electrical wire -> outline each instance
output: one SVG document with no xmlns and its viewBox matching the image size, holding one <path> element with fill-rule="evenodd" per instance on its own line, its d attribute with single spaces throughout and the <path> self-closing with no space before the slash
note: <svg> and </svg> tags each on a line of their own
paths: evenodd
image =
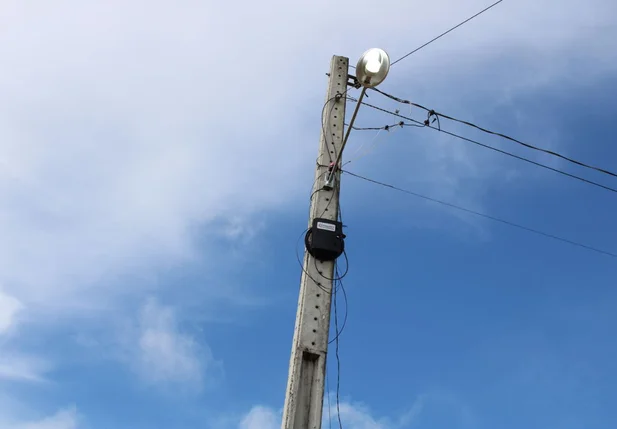
<svg viewBox="0 0 617 429">
<path fill-rule="evenodd" d="M 327 188 L 323 186 L 313 191 L 311 194 L 309 201 L 312 201 L 314 195 L 322 191 L 335 192 L 339 192 L 338 184 L 336 180 L 334 188 Z M 325 213 L 329 208 L 331 204 L 332 197 L 330 197 L 326 206 L 320 215 L 315 217 L 319 218 L 323 217 Z M 319 179 L 324 178 L 322 177 L 330 171 L 325 171 L 318 176 L 313 183 L 312 190 Z M 317 167 L 331 167 L 329 166 L 322 165 L 317 163 Z M 339 212 L 340 210 L 340 204 L 339 206 Z"/>
<path fill-rule="evenodd" d="M 314 258 L 315 267 L 320 276 L 327 280 L 336 282 L 341 280 L 348 274 L 349 268 L 349 262 L 346 251 L 343 251 L 343 255 L 345 259 L 346 263 L 346 267 L 345 271 L 341 277 L 336 276 L 338 277 L 331 278 L 324 275 L 322 271 L 320 271 L 318 266 L 317 265 L 317 260 Z M 337 271 L 338 269 L 338 264 L 337 266 Z"/>
<path fill-rule="evenodd" d="M 317 182 L 322 179 L 325 174 L 327 174 L 327 171 L 324 172 L 318 175 L 314 181 L 311 189 L 314 189 Z M 323 190 L 325 190 L 325 188 L 323 186 L 313 191 L 312 192 L 310 196 L 309 201 L 312 201 L 314 195 Z M 318 164 L 319 167 L 325 167 L 323 166 L 322 166 Z"/>
<path fill-rule="evenodd" d="M 322 191 L 335 192 L 339 192 L 338 183 L 335 183 L 335 187 L 331 189 L 327 188 L 324 186 L 321 187 L 312 192 L 310 197 L 310 201 L 312 201 L 314 195 Z M 331 195 L 326 206 L 323 211 L 317 218 L 323 217 L 326 212 L 329 208 L 333 199 Z M 317 181 L 321 179 L 324 175 L 328 173 L 328 170 L 318 176 L 313 183 L 313 189 Z M 318 164 L 319 167 L 325 167 L 325 166 Z M 339 212 L 340 210 L 340 203 L 339 205 Z M 339 178 L 340 180 L 340 175 Z"/>
<path fill-rule="evenodd" d="M 353 173 L 349 171 L 343 170 L 343 172 L 352 176 L 371 183 L 385 187 L 413 196 L 420 198 L 461 211 L 481 217 L 529 232 L 579 247 L 615 258 L 617 258 L 617 254 L 594 247 L 577 242 L 548 233 L 496 217 L 477 211 L 473 210 L 434 198 L 430 197 L 369 178 Z"/>
<path fill-rule="evenodd" d="M 392 66 L 411 55 L 434 42 L 444 36 L 463 25 L 480 15 L 502 2 L 504 0 L 499 0 L 494 3 L 472 16 L 457 25 L 442 33 L 438 36 L 434 38 L 417 48 L 401 57 L 395 61 L 391 63 L 391 67 Z"/>
<path fill-rule="evenodd" d="M 331 130 L 330 121 L 327 122 L 329 126 L 327 132 L 324 121 L 324 115 L 326 107 L 333 101 L 337 101 L 343 97 L 347 98 L 347 93 L 350 89 L 348 87 L 343 93 L 339 93 L 332 97 L 327 100 L 322 108 L 321 118 L 322 132 L 327 154 L 331 163 L 335 161 L 334 160 L 330 151 L 330 147 L 328 144 L 328 137 Z M 329 116 L 331 116 L 335 103 L 332 103 L 331 108 L 330 106 Z M 336 152 L 336 148 L 332 144 L 333 148 L 335 157 L 339 155 Z"/>
<path fill-rule="evenodd" d="M 411 124 L 403 122 L 405 121 L 400 121 L 397 123 L 383 126 L 379 127 L 352 127 L 352 129 L 359 131 L 378 131 L 385 130 L 387 131 L 393 128 L 398 126 L 401 127 L 423 127 L 423 125 Z"/>
<path fill-rule="evenodd" d="M 389 131 L 389 126 L 385 125 L 387 126 L 383 127 L 377 128 L 378 132 L 374 135 L 369 144 L 371 148 L 373 145 L 384 130 Z M 344 166 L 350 163 L 355 160 L 359 159 L 360 157 L 353 158 L 354 156 L 358 155 L 358 154 L 364 146 L 366 142 L 365 140 L 356 150 L 352 156 L 351 160 L 346 161 L 343 165 Z M 363 129 L 363 131 L 367 130 L 369 129 Z M 355 130 L 355 127 L 351 127 L 354 128 Z"/>
<path fill-rule="evenodd" d="M 342 324 L 340 330 L 336 329 L 335 332 L 336 334 L 334 339 L 330 340 L 328 344 L 332 344 L 333 342 L 337 341 L 342 334 L 346 326 L 348 318 L 348 302 L 347 293 L 343 283 L 340 279 L 336 288 L 336 291 L 340 290 L 343 292 L 343 296 L 345 303 L 345 316 Z M 336 300 L 336 295 L 335 298 Z"/>
<path fill-rule="evenodd" d="M 365 146 L 366 141 L 361 144 L 354 153 L 351 158 L 351 159 L 343 163 L 342 167 L 344 167 L 352 162 L 357 161 L 368 155 L 370 153 L 377 147 L 378 143 L 378 138 L 381 134 L 383 130 L 388 132 L 392 131 L 398 127 L 402 128 L 406 125 L 402 120 L 397 124 L 391 125 L 387 125 L 383 127 L 377 128 L 377 132 L 370 141 L 369 146 L 363 153 L 360 153 L 361 149 Z M 370 129 L 367 128 L 363 128 L 362 131 L 366 131 Z M 376 128 L 370 128 L 373 130 Z"/>
<path fill-rule="evenodd" d="M 344 254 L 346 261 L 346 269 L 344 274 L 340 274 L 338 261 L 339 260 L 335 261 L 335 266 L 336 280 L 334 280 L 335 288 L 334 292 L 335 316 L 335 320 L 337 323 L 336 315 L 337 307 L 337 296 L 339 290 L 342 290 L 345 303 L 345 316 L 340 331 L 338 328 L 338 324 L 335 328 L 335 338 L 329 341 L 328 345 L 332 344 L 333 342 L 337 342 L 338 347 L 338 341 L 344 330 L 347 324 L 348 316 L 348 300 L 347 293 L 344 286 L 342 279 L 346 276 L 349 269 L 349 260 L 345 251 Z M 339 222 L 343 223 L 342 212 L 339 204 L 338 218 Z"/>
<path fill-rule="evenodd" d="M 337 364 L 337 375 L 336 396 L 337 418 L 338 416 L 339 429 L 342 429 L 342 426 L 340 410 L 340 371 L 341 365 L 339 353 L 339 344 L 340 334 L 335 337 L 335 353 Z M 339 332 L 338 325 L 338 315 L 337 296 L 335 291 L 334 300 L 334 305 L 335 327 L 336 331 Z M 340 277 L 339 273 L 337 267 L 337 276 Z"/>
<path fill-rule="evenodd" d="M 538 147 L 507 135 L 499 132 L 495 132 L 467 121 L 455 118 L 450 116 L 425 107 L 419 104 L 410 102 L 409 100 L 405 100 L 387 93 L 376 88 L 373 88 L 373 90 L 395 101 L 420 108 L 428 112 L 429 117 L 434 116 L 438 122 L 440 117 L 471 127 L 487 134 L 497 136 L 523 146 L 530 149 L 551 155 L 569 162 L 576 165 L 615 177 L 617 177 L 617 173 L 598 167 L 587 164 L 554 151 Z"/>
<path fill-rule="evenodd" d="M 323 291 L 328 294 L 332 294 L 333 292 L 325 287 L 308 272 L 304 267 L 304 265 L 300 257 L 298 250 L 298 244 L 302 239 L 308 233 L 309 229 L 307 228 L 298 238 L 296 245 L 296 257 L 299 264 L 304 274 L 315 283 L 315 285 Z"/>
<path fill-rule="evenodd" d="M 336 100 L 344 98 L 347 99 L 352 98 L 347 95 L 350 88 L 348 88 L 342 93 L 338 94 L 326 101 L 322 109 L 322 131 L 325 148 L 328 154 L 331 165 L 327 168 L 335 168 L 337 167 L 332 165 L 334 161 L 330 152 L 330 148 L 328 144 L 328 134 L 330 129 L 326 132 L 323 115 L 326 107 L 332 100 Z M 334 180 L 334 186 L 330 189 L 323 186 L 320 188 L 312 192 L 310 200 L 318 192 L 325 190 L 330 191 L 334 194 L 340 192 L 340 184 L 338 183 L 340 179 L 340 174 L 338 178 L 339 180 Z M 320 218 L 323 217 L 328 210 L 334 198 L 330 197 L 322 213 L 316 217 Z M 338 158 L 338 154 L 333 145 L 335 158 Z M 323 174 L 317 178 L 313 184 L 314 189 L 315 184 Z M 317 165 L 320 167 L 327 167 L 320 164 L 318 159 Z M 331 114 L 335 104 L 332 104 L 330 114 Z M 340 203 L 338 209 L 340 214 Z M 329 126 L 330 122 L 328 122 Z"/>
<path fill-rule="evenodd" d="M 331 197 L 330 197 L 326 206 L 322 212 L 318 217 L 318 218 L 322 218 L 328 210 L 332 202 L 333 198 Z M 337 192 L 339 191 L 338 186 L 339 186 L 336 180 L 335 182 L 335 186 L 336 187 L 332 188 L 331 192 Z M 339 177 L 340 179 L 340 174 Z"/>
<path fill-rule="evenodd" d="M 333 158 L 329 147 L 327 138 L 329 130 L 326 132 L 325 122 L 324 117 L 325 109 L 332 101 L 337 99 L 337 95 L 327 100 L 322 109 L 321 119 L 322 131 L 324 142 L 329 159 L 330 162 L 333 162 Z M 334 107 L 334 103 L 333 102 L 328 115 L 330 116 Z M 329 120 L 327 124 L 330 124 Z"/>
<path fill-rule="evenodd" d="M 583 182 L 609 191 L 617 193 L 617 189 L 586 178 L 552 167 L 506 151 L 457 134 L 440 128 L 436 128 L 404 115 L 373 105 L 369 103 L 363 102 L 362 104 L 379 111 L 407 120 L 421 127 L 428 128 L 451 136 L 462 140 L 485 148 L 534 165 Z M 348 97 L 349 100 L 354 101 L 358 101 L 356 100 Z"/>
</svg>

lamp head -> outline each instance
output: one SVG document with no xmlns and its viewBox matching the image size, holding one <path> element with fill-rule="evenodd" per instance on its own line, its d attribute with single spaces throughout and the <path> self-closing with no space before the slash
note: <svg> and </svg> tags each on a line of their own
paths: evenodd
<svg viewBox="0 0 617 429">
<path fill-rule="evenodd" d="M 356 71 L 358 83 L 366 88 L 373 88 L 380 84 L 386 77 L 389 71 L 390 65 L 390 60 L 388 55 L 384 50 L 377 48 L 373 48 L 366 51 L 360 58 L 357 64 Z"/>
</svg>

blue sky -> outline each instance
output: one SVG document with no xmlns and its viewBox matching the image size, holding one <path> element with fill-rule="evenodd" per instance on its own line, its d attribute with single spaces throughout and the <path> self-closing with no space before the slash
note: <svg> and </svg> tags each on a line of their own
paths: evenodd
<svg viewBox="0 0 617 429">
<path fill-rule="evenodd" d="M 53 2 L 8 0 L 0 8 L 0 183 L 0 429 L 161 429 L 278 429 L 283 404 L 300 276 L 295 247 L 306 220 L 330 55 L 348 55 L 352 63 L 368 47 L 382 47 L 396 58 L 487 5 L 481 1 L 417 3 L 384 2 L 378 15 L 372 2 L 263 2 L 242 7 L 213 2 L 111 1 L 101 4 L 63 0 Z M 614 259 L 346 177 L 341 200 L 348 238 L 349 273 L 345 280 L 350 318 L 340 343 L 342 422 L 347 429 L 613 429 L 617 420 L 617 347 L 612 339 L 617 325 Z M 393 67 L 382 89 L 401 97 L 614 171 L 617 58 L 614 50 L 616 6 L 608 0 L 522 1 L 504 3 Z M 372 151 L 348 165 L 350 171 L 616 253 L 617 232 L 612 227 L 617 204 L 614 194 L 425 129 L 408 128 L 387 133 L 353 132 L 345 155 L 352 160 L 362 144 Z M 615 187 L 614 180 L 444 121 L 444 128 Z M 358 126 L 379 126 L 394 122 L 386 115 L 363 108 Z M 409 109 L 373 93 L 370 102 L 408 115 Z M 331 359 L 328 380 L 335 380 L 336 368 Z"/>
</svg>

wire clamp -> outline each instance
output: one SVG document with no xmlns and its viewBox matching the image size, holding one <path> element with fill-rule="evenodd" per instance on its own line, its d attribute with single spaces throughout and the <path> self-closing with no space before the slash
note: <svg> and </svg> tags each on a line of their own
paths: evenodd
<svg viewBox="0 0 617 429">
<path fill-rule="evenodd" d="M 333 189 L 334 185 L 336 168 L 334 162 L 331 162 L 329 166 L 328 167 L 328 172 L 326 176 L 326 179 L 323 186 L 323 189 L 329 191 Z"/>
</svg>

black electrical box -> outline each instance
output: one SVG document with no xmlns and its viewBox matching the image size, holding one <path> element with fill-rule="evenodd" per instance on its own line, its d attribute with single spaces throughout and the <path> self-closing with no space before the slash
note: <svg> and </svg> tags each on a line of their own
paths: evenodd
<svg viewBox="0 0 617 429">
<path fill-rule="evenodd" d="M 312 228 L 307 233 L 305 239 L 306 248 L 312 256 L 321 261 L 330 261 L 335 260 L 344 252 L 344 243 L 343 224 L 339 222 L 321 218 L 316 218 L 313 222 Z"/>
</svg>

